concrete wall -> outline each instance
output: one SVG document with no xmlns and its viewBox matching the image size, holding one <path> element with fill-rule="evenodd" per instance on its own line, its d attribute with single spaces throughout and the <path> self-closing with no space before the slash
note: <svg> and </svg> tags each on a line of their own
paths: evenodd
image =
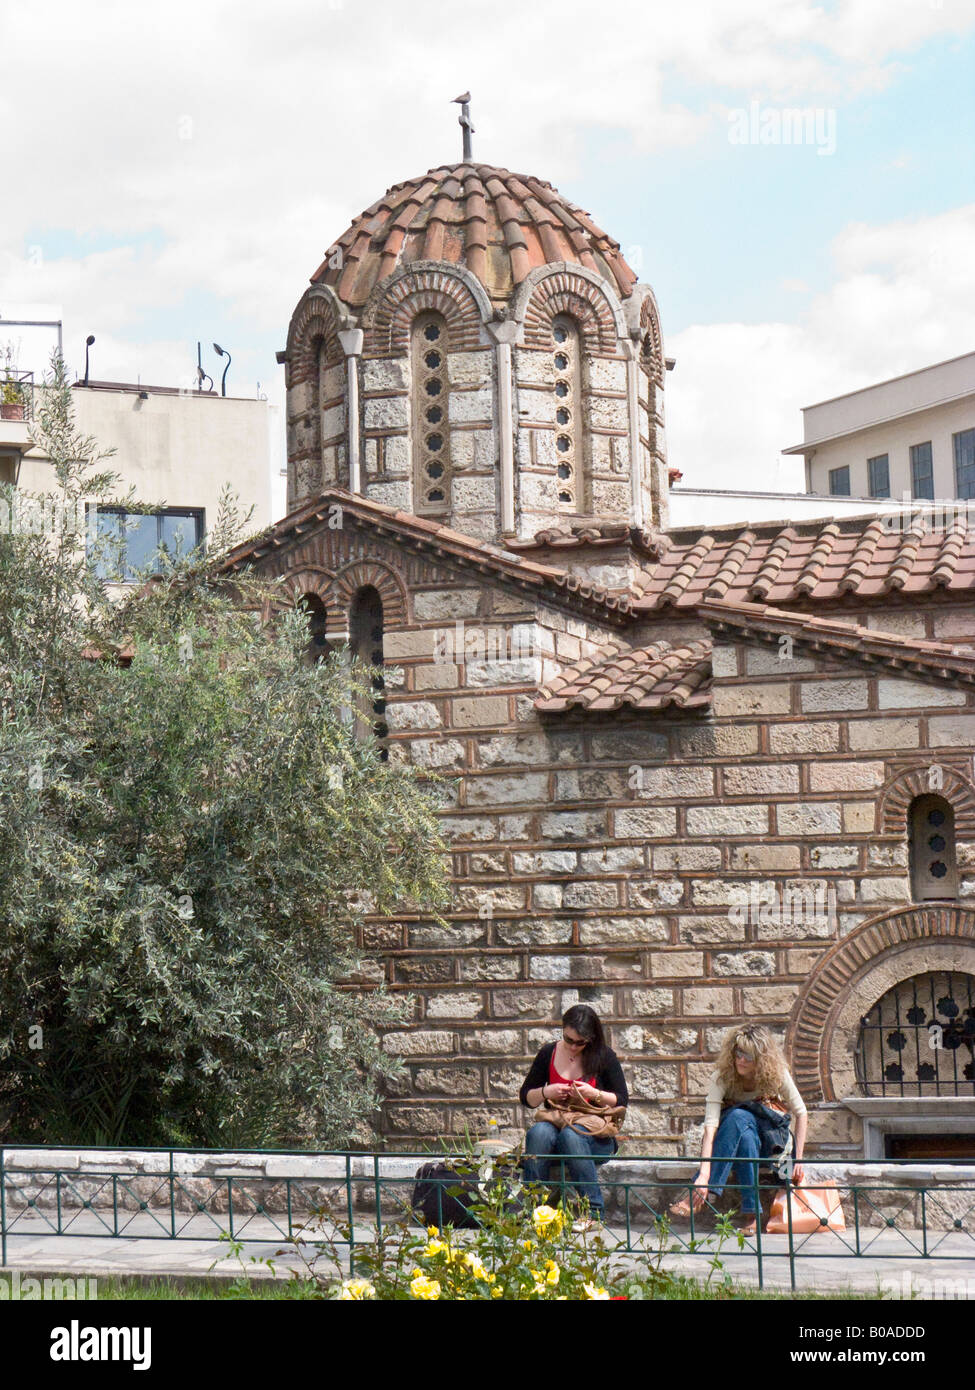
<svg viewBox="0 0 975 1390">
<path fill-rule="evenodd" d="M 146 401 L 135 391 L 77 387 L 72 392 L 78 431 L 94 437 L 102 448 L 114 447 L 118 452 L 103 466 L 121 474 L 120 496 L 133 484 L 140 502 L 171 507 L 203 509 L 206 530 L 216 521 L 218 500 L 223 486 L 229 482 L 237 493 L 242 511 L 254 504 L 253 530 L 271 523 L 271 411 L 267 401 L 193 394 L 150 392 Z M 43 491 L 54 485 L 50 461 L 34 450 L 23 458 L 18 486 L 30 491 Z"/>
<path fill-rule="evenodd" d="M 815 453 L 807 463 L 810 492 L 829 494 L 829 470 L 846 465 L 850 467 L 850 495 L 867 498 L 869 494 L 867 459 L 884 453 L 888 454 L 891 496 L 899 501 L 903 493 L 912 494 L 910 446 L 931 441 L 935 497 L 942 499 L 956 497 L 952 434 L 975 427 L 975 396 L 974 392 L 962 400 L 875 425 L 815 446 Z"/>
</svg>

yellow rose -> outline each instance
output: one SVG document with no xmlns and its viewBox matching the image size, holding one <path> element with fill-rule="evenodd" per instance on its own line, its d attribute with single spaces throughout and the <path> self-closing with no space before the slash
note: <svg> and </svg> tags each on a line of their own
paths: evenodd
<svg viewBox="0 0 975 1390">
<path fill-rule="evenodd" d="M 468 1253 L 463 1256 L 463 1263 L 474 1275 L 478 1279 L 487 1279 L 487 1272 L 481 1260 L 474 1253 Z"/>
<path fill-rule="evenodd" d="M 527 1239 L 521 1243 L 523 1247 L 526 1251 L 530 1251 L 535 1247 L 535 1243 L 529 1239 Z"/>
<path fill-rule="evenodd" d="M 427 1229 L 428 1237 L 435 1238 L 440 1235 L 439 1227 L 431 1225 Z"/>
<path fill-rule="evenodd" d="M 602 1301 L 607 1301 L 610 1297 L 606 1289 L 586 1282 L 583 1286 L 587 1299 Z"/>
<path fill-rule="evenodd" d="M 341 1301 L 354 1301 L 375 1298 L 376 1294 L 374 1286 L 365 1279 L 353 1279 L 343 1281 L 339 1297 Z"/>
<path fill-rule="evenodd" d="M 431 1258 L 443 1253 L 449 1253 L 449 1247 L 445 1242 L 431 1239 L 423 1251 L 424 1255 Z"/>
<path fill-rule="evenodd" d="M 548 1266 L 546 1276 L 546 1280 L 549 1284 L 554 1285 L 558 1284 L 560 1276 L 559 1266 L 550 1261 L 546 1263 Z"/>
<path fill-rule="evenodd" d="M 411 1292 L 415 1298 L 423 1300 L 436 1300 L 440 1298 L 441 1287 L 439 1282 L 429 1278 L 418 1271 L 410 1285 Z"/>
<path fill-rule="evenodd" d="M 496 1286 L 492 1290 L 491 1294 L 492 1298 L 499 1298 L 503 1296 L 503 1292 L 502 1288 Z"/>
<path fill-rule="evenodd" d="M 546 1205 L 540 1205 L 533 1211 L 533 1223 L 538 1234 L 556 1236 L 561 1232 L 564 1220 L 562 1212 Z"/>
</svg>

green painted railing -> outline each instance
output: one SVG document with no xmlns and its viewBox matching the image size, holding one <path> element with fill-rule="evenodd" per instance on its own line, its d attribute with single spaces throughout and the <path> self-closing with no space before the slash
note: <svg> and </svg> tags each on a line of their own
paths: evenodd
<svg viewBox="0 0 975 1390">
<path fill-rule="evenodd" d="M 394 1176 L 381 1170 L 393 1162 L 420 1165 L 438 1156 L 431 1153 L 368 1153 L 344 1151 L 153 1149 L 83 1149 L 91 1169 L 66 1166 L 64 1146 L 6 1145 L 0 1148 L 0 1264 L 6 1265 L 11 1238 L 53 1238 L 167 1240 L 210 1240 L 225 1233 L 236 1242 L 317 1244 L 308 1220 L 313 1213 L 327 1211 L 331 1246 L 347 1250 L 350 1271 L 354 1271 L 356 1246 L 370 1240 L 377 1226 L 411 1209 L 414 1172 Z M 722 1243 L 720 1258 L 755 1257 L 760 1287 L 764 1285 L 767 1262 L 788 1260 L 790 1286 L 796 1288 L 796 1259 L 971 1260 L 975 1271 L 975 1184 L 910 1180 L 911 1168 L 929 1171 L 932 1165 L 856 1160 L 857 1168 L 904 1168 L 904 1182 L 835 1183 L 847 1213 L 848 1230 L 824 1235 L 793 1231 L 794 1202 L 786 1203 L 789 1231 L 776 1237 L 763 1234 L 760 1222 L 754 1236 Z M 667 1214 L 670 1203 L 693 1192 L 692 1182 L 649 1169 L 646 1180 L 614 1176 L 612 1164 L 599 1167 L 598 1180 L 610 1207 L 606 1243 L 618 1254 L 712 1254 L 717 1247 L 713 1230 L 704 1230 L 700 1212 L 681 1222 Z M 282 1175 L 205 1172 L 178 1162 L 179 1155 L 193 1155 L 202 1165 L 231 1167 L 250 1156 L 276 1159 Z M 574 1196 L 565 1156 L 551 1156 L 549 1191 Z M 739 1160 L 754 1170 L 750 1185 L 755 1204 L 782 1186 L 762 1175 L 763 1160 Z M 131 1163 L 121 1172 L 109 1155 L 164 1155 L 155 1172 Z M 620 1165 L 690 1163 L 694 1160 L 627 1153 Z M 816 1159 L 812 1188 L 833 1168 L 850 1164 Z M 326 1172 L 288 1175 L 287 1159 L 297 1168 L 319 1160 Z M 436 1183 L 441 1214 L 444 1200 L 458 1184 L 454 1177 Z M 51 1154 L 51 1162 L 19 1164 L 17 1154 Z M 732 1197 L 743 1188 L 729 1182 L 724 1190 Z M 448 1155 L 445 1162 L 456 1164 L 463 1158 Z"/>
</svg>

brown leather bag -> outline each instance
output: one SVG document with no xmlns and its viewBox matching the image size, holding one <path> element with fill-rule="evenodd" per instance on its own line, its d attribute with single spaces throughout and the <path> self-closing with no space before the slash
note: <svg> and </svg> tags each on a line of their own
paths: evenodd
<svg viewBox="0 0 975 1390">
<path fill-rule="evenodd" d="M 617 1137 L 625 1114 L 625 1106 L 601 1106 L 592 1104 L 573 1089 L 566 1100 L 556 1105 L 547 1100 L 535 1112 L 535 1120 L 550 1123 L 560 1130 L 568 1126 L 577 1132 L 597 1139 Z"/>
</svg>

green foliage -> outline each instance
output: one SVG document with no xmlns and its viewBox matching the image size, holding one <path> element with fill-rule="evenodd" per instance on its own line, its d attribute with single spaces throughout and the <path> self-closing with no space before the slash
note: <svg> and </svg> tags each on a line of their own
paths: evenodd
<svg viewBox="0 0 975 1390">
<path fill-rule="evenodd" d="M 360 967 L 354 933 L 365 912 L 430 911 L 446 901 L 435 787 L 421 785 L 412 769 L 384 763 L 374 742 L 356 740 L 348 710 L 367 688 L 366 670 L 349 671 L 339 655 L 310 665 L 306 619 L 289 597 L 252 577 L 235 577 L 233 589 L 192 557 L 165 556 L 163 574 L 120 601 L 97 576 L 101 549 L 65 525 L 51 534 L 0 534 L 0 1103 L 7 1139 L 117 1143 L 265 1144 L 311 1142 L 326 1148 L 365 1139 L 382 1081 L 401 1066 L 381 1048 L 377 1029 L 402 1018 L 402 1004 L 380 990 L 364 992 L 350 985 Z M 118 479 L 97 469 L 105 455 L 74 432 L 64 366 L 57 360 L 39 414 L 41 439 L 54 464 L 58 503 L 68 518 L 94 503 L 108 504 Z M 225 548 L 241 537 L 229 497 L 210 539 Z"/>
</svg>

